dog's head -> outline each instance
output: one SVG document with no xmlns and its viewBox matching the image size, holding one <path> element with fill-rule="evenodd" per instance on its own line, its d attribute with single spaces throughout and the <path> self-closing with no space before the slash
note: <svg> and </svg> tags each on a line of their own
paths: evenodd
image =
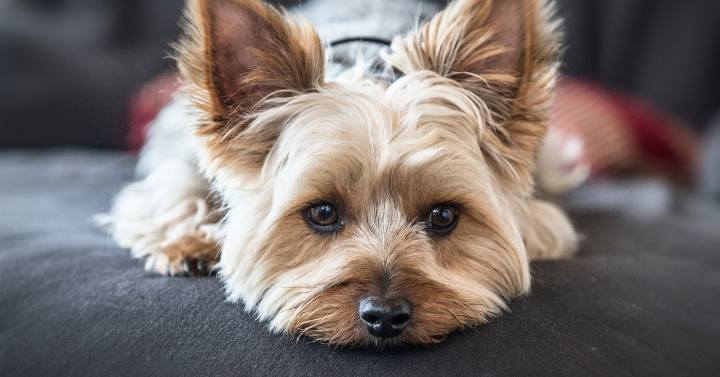
<svg viewBox="0 0 720 377">
<path fill-rule="evenodd" d="M 529 266 L 520 226 L 525 205 L 532 192 L 535 154 L 544 135 L 545 111 L 556 74 L 559 41 L 551 7 L 543 0 L 458 0 L 410 35 L 395 39 L 387 61 L 404 75 L 391 85 L 362 80 L 341 84 L 324 81 L 324 47 L 312 27 L 301 20 L 291 20 L 277 10 L 256 0 L 202 0 L 190 2 L 186 39 L 179 45 L 180 70 L 203 120 L 196 131 L 205 143 L 201 162 L 227 207 L 220 271 L 231 299 L 241 299 L 274 329 L 338 344 L 432 343 L 457 328 L 483 323 L 504 309 L 506 299 L 529 291 Z"/>
</svg>

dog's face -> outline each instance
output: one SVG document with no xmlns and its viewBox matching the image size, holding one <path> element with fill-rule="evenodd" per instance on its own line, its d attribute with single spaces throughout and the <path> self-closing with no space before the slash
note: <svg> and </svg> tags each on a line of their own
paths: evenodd
<svg viewBox="0 0 720 377">
<path fill-rule="evenodd" d="M 504 308 L 505 299 L 526 293 L 530 284 L 528 261 L 521 231 L 524 207 L 531 194 L 534 156 L 544 132 L 543 114 L 555 73 L 557 37 L 544 2 L 513 0 L 460 0 L 413 34 L 395 41 L 388 61 L 405 75 L 391 85 L 370 82 L 330 83 L 323 80 L 323 48 L 309 25 L 290 21 L 273 9 L 253 0 L 210 0 L 191 3 L 187 38 L 180 48 L 180 68 L 203 118 L 198 133 L 205 142 L 202 161 L 228 209 L 220 264 L 221 274 L 231 299 L 241 299 L 274 329 L 338 344 L 432 343 L 457 328 L 482 323 Z"/>
</svg>

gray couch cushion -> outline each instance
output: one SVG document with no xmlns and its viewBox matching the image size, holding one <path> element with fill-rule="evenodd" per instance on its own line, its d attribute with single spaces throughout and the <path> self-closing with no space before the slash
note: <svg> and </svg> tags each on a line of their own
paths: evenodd
<svg viewBox="0 0 720 377">
<path fill-rule="evenodd" d="M 344 350 L 270 334 L 237 304 L 227 303 L 216 278 L 166 278 L 149 274 L 89 221 L 93 214 L 107 209 L 111 197 L 131 176 L 133 157 L 109 153 L 58 151 L 38 153 L 0 152 L 0 376 L 65 375 L 69 376 L 156 375 L 386 375 L 407 376 L 430 375 L 567 375 L 720 375 L 720 224 L 717 210 L 703 209 L 703 218 L 681 209 L 670 213 L 633 216 L 620 210 L 602 211 L 575 203 L 574 219 L 586 237 L 581 253 L 575 259 L 533 264 L 534 286 L 531 296 L 512 303 L 510 312 L 486 326 L 451 335 L 445 343 L 433 347 L 383 351 Z"/>
</svg>

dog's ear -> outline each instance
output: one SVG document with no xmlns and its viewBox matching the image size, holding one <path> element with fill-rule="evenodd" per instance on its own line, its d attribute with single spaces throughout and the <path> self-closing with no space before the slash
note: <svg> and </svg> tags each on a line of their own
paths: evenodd
<svg viewBox="0 0 720 377">
<path fill-rule="evenodd" d="M 408 36 L 393 40 L 393 52 L 389 57 L 390 63 L 403 73 L 429 70 L 456 81 L 483 101 L 492 113 L 489 128 L 495 132 L 483 132 L 482 147 L 506 176 L 530 183 L 536 155 L 545 133 L 546 110 L 552 97 L 559 62 L 561 35 L 550 0 L 456 0 L 444 10 Z"/>
<path fill-rule="evenodd" d="M 225 141 L 242 133 L 247 128 L 251 114 L 271 98 L 294 96 L 312 90 L 322 83 L 324 72 L 324 56 L 323 47 L 317 34 L 307 21 L 289 19 L 283 12 L 258 0 L 190 0 L 186 11 L 185 36 L 177 46 L 179 70 L 196 107 L 203 111 L 206 118 L 199 128 L 202 134 L 218 136 Z M 253 145 L 248 147 L 256 150 L 259 159 L 266 146 Z M 275 133 L 264 129 L 265 135 Z M 270 140 L 257 141 L 267 144 Z"/>
</svg>

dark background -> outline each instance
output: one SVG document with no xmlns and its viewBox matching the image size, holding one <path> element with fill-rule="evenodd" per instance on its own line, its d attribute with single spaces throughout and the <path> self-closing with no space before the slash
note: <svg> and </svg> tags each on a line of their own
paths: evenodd
<svg viewBox="0 0 720 377">
<path fill-rule="evenodd" d="M 0 3 L 0 148 L 35 148 L 70 145 L 104 148 L 124 148 L 127 140 L 127 103 L 133 92 L 159 72 L 172 68 L 168 45 L 179 34 L 177 24 L 183 4 L 181 0 L 7 0 Z M 568 74 L 597 81 L 612 89 L 628 92 L 645 98 L 701 131 L 720 107 L 720 75 L 715 71 L 720 65 L 720 0 L 559 0 L 560 10 L 566 21 L 568 45 L 564 70 Z M 278 1 L 287 6 L 298 3 L 297 0 Z"/>
</svg>

